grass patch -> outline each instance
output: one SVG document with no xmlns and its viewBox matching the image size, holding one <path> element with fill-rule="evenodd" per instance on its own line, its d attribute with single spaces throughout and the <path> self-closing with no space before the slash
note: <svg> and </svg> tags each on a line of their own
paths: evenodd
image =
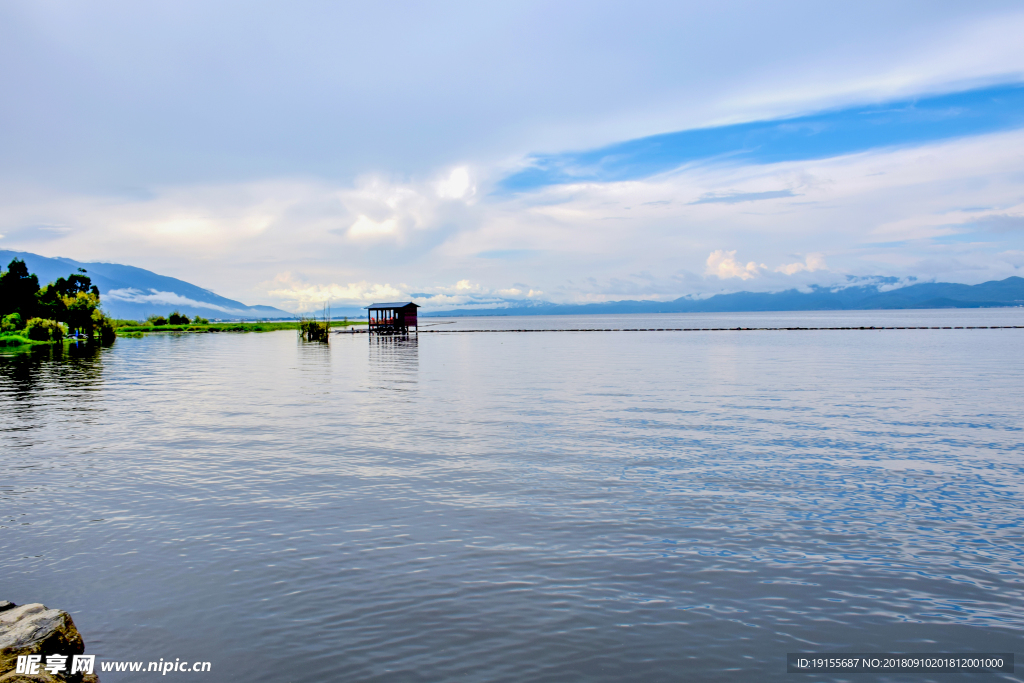
<svg viewBox="0 0 1024 683">
<path fill-rule="evenodd" d="M 119 321 L 116 332 L 118 338 L 143 338 L 149 333 L 163 332 L 178 333 L 260 332 L 284 330 L 300 330 L 301 321 L 250 323 L 214 323 L 198 325 L 165 325 L 157 326 L 146 324 L 142 325 L 136 324 L 132 321 Z M 37 341 L 26 338 L 23 330 L 0 333 L 0 348 L 12 348 L 57 343 L 52 341 Z M 366 322 L 352 321 L 346 322 L 332 321 L 331 327 L 337 329 L 357 325 L 366 325 Z M 64 343 L 71 343 L 66 338 Z"/>
<path fill-rule="evenodd" d="M 141 336 L 147 333 L 164 332 L 205 333 L 230 332 L 263 332 L 283 330 L 300 330 L 301 321 L 288 321 L 284 322 L 234 323 L 214 323 L 198 325 L 124 325 L 117 328 L 118 337 L 130 337 Z M 356 325 L 366 325 L 366 322 L 351 321 L 347 322 L 335 321 L 331 322 L 331 328 L 341 328 Z"/>
<path fill-rule="evenodd" d="M 0 349 L 17 349 L 19 350 L 34 346 L 47 345 L 61 345 L 66 346 L 74 342 L 73 340 L 66 338 L 55 340 L 34 340 L 27 337 L 24 330 L 19 330 L 15 332 L 10 332 L 0 333 Z"/>
<path fill-rule="evenodd" d="M 0 347 L 11 347 L 35 345 L 53 343 L 49 341 L 37 341 L 28 339 L 28 338 L 17 333 L 0 333 Z"/>
</svg>

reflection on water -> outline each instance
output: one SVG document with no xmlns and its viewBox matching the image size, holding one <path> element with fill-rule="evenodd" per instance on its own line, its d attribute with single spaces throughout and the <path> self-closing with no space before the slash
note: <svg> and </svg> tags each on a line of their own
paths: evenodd
<svg viewBox="0 0 1024 683">
<path fill-rule="evenodd" d="M 91 412 L 99 407 L 95 402 L 102 387 L 102 361 L 104 349 L 96 345 L 69 345 L 37 346 L 0 356 L 0 382 L 9 398 L 3 403 L 3 409 L 14 423 L 9 433 L 4 433 L 3 446 L 12 447 L 31 444 L 31 431 L 62 429 L 69 420 L 88 421 Z"/>
<path fill-rule="evenodd" d="M 401 335 L 382 335 L 374 334 L 368 335 L 369 367 L 379 389 L 403 391 L 413 388 L 416 383 L 419 364 L 418 345 L 419 341 L 417 333 Z"/>
<path fill-rule="evenodd" d="M 167 335 L 118 340 L 113 348 L 0 356 L 0 598 L 68 607 L 100 660 L 175 658 L 212 661 L 219 681 L 323 680 L 785 680 L 786 651 L 1014 651 L 1023 631 L 1024 362 L 1020 358 L 1021 329 L 864 333 L 425 334 L 403 338 L 337 334 L 329 345 L 303 343 L 291 332 L 242 335 Z M 104 683 L 133 679 L 109 672 Z"/>
</svg>

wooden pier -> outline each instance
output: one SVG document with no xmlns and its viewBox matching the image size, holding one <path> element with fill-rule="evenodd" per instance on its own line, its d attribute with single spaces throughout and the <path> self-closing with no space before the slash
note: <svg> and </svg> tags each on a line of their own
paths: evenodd
<svg viewBox="0 0 1024 683">
<path fill-rule="evenodd" d="M 1024 329 L 1024 326 L 1007 326 L 897 326 L 887 327 L 872 326 L 846 327 L 743 327 L 721 328 L 558 328 L 518 329 L 464 329 L 422 330 L 421 333 L 455 334 L 464 333 L 486 333 L 509 332 L 525 333 L 534 332 L 711 332 L 744 331 L 872 331 L 895 330 L 945 330 Z"/>
</svg>

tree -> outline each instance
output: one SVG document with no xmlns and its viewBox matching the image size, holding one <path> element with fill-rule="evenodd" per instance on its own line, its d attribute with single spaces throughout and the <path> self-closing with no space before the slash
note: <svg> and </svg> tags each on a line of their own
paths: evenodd
<svg viewBox="0 0 1024 683">
<path fill-rule="evenodd" d="M 37 341 L 60 341 L 64 335 L 64 331 L 60 323 L 53 320 L 44 319 L 36 317 L 29 320 L 26 324 L 25 333 L 29 339 Z"/>
<path fill-rule="evenodd" d="M 34 274 L 30 274 L 24 261 L 19 259 L 15 259 L 10 262 L 7 271 L 0 274 L 0 317 L 13 313 L 19 313 L 22 319 L 26 320 L 34 316 L 37 311 L 36 295 L 39 290 L 38 277 Z"/>
<path fill-rule="evenodd" d="M 92 292 L 76 291 L 73 296 L 66 296 L 61 299 L 64 310 L 64 317 L 57 319 L 66 323 L 71 330 L 77 331 L 91 337 L 95 326 L 96 320 L 93 315 L 99 312 L 100 299 L 99 295 Z"/>
<path fill-rule="evenodd" d="M 99 333 L 100 339 L 103 344 L 112 344 L 116 337 L 116 330 L 113 321 L 97 307 L 92 313 L 92 327 Z"/>
<path fill-rule="evenodd" d="M 3 316 L 0 320 L 0 332 L 11 332 L 24 328 L 23 319 L 20 313 L 15 312 Z"/>
<path fill-rule="evenodd" d="M 73 274 L 66 278 L 60 278 L 43 288 L 38 294 L 39 304 L 46 316 L 58 321 L 70 323 L 68 305 L 74 302 L 75 309 L 80 313 L 83 307 L 87 307 L 85 300 L 78 299 L 79 294 L 91 295 L 95 302 L 92 308 L 99 308 L 99 289 L 91 283 L 91 279 L 85 274 L 86 270 L 79 268 L 77 274 Z M 76 319 L 85 319 L 76 313 Z M 91 308 L 89 313 L 86 318 L 91 315 Z M 74 325 L 70 327 L 77 329 Z"/>
<path fill-rule="evenodd" d="M 81 332 L 90 337 L 97 333 L 106 344 L 112 341 L 116 335 L 112 321 L 100 309 L 100 292 L 83 269 L 65 278 L 60 278 L 40 290 L 37 276 L 29 273 L 23 261 L 16 259 L 10 263 L 8 271 L 0 274 L 0 325 L 5 329 L 26 320 L 26 330 L 31 332 L 30 339 L 58 341 L 63 335 L 62 322 L 73 331 Z"/>
</svg>

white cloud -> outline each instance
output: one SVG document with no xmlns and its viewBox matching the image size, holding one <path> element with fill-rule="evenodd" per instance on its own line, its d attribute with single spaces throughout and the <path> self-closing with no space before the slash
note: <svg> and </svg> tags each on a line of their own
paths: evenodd
<svg viewBox="0 0 1024 683">
<path fill-rule="evenodd" d="M 528 298 L 531 290 L 552 301 L 599 301 L 629 298 L 671 299 L 686 294 L 840 283 L 848 275 L 888 275 L 975 282 L 1023 274 L 1017 260 L 1006 255 L 1022 248 L 1011 217 L 1024 215 L 1019 179 L 1024 170 L 1024 131 L 1014 131 L 910 149 L 884 150 L 836 158 L 751 166 L 724 165 L 694 166 L 644 180 L 557 186 L 511 197 L 480 192 L 457 200 L 438 198 L 436 180 L 451 171 L 400 181 L 377 176 L 362 176 L 352 183 L 288 180 L 204 186 L 155 188 L 149 195 L 97 197 L 0 183 L 0 226 L 6 248 L 71 258 L 126 263 L 183 279 L 233 299 L 299 310 L 282 302 L 323 302 L 324 292 L 304 290 L 314 285 L 351 290 L 335 296 L 368 303 L 377 287 L 455 297 Z M 795 195 L 765 201 L 692 203 L 699 198 L 771 192 L 789 188 Z M 292 273 L 303 294 L 272 280 L 284 269 Z M 503 169 L 473 169 L 483 188 Z M 480 254 L 517 253 L 517 258 L 484 258 Z M 460 291 L 455 284 L 464 280 L 477 289 Z M 810 256 L 828 253 L 827 267 Z M 744 246 L 734 254 L 721 248 L 728 244 Z M 707 255 L 717 252 L 721 259 L 709 265 Z M 797 268 L 793 253 L 805 255 Z M 349 233 L 365 217 L 356 235 Z"/>
<path fill-rule="evenodd" d="M 414 300 L 426 311 L 467 306 L 474 307 L 504 307 L 512 302 L 534 299 L 544 294 L 539 290 L 517 288 L 492 289 L 466 279 L 460 280 L 453 284 L 421 288 L 414 294 L 407 284 L 374 283 L 365 281 L 343 284 L 332 283 L 328 284 L 310 283 L 286 271 L 263 285 L 267 295 L 275 299 L 282 308 L 294 311 L 310 310 L 326 303 L 336 306 L 364 306 L 373 302 L 403 300 Z"/>
<path fill-rule="evenodd" d="M 103 297 L 133 303 L 145 303 L 175 306 L 192 306 L 216 310 L 231 314 L 247 314 L 251 312 L 244 309 L 237 309 L 192 299 L 173 292 L 159 291 L 155 289 L 151 289 L 144 291 L 132 288 L 110 289 L 103 293 Z"/>
<path fill-rule="evenodd" d="M 777 267 L 775 271 L 788 275 L 792 275 L 802 272 L 813 272 L 821 270 L 827 270 L 827 266 L 825 262 L 823 254 L 817 253 L 811 253 L 806 256 L 804 262 L 797 262 L 784 265 Z"/>
<path fill-rule="evenodd" d="M 460 199 L 468 195 L 475 194 L 476 188 L 471 185 L 471 180 L 467 167 L 459 167 L 452 170 L 448 178 L 438 183 L 437 188 L 437 195 L 443 199 Z"/>
<path fill-rule="evenodd" d="M 398 222 L 396 218 L 391 218 L 378 222 L 371 219 L 364 215 L 359 215 L 348 231 L 348 235 L 356 239 L 365 238 L 373 238 L 391 235 L 395 233 L 398 227 Z"/>
<path fill-rule="evenodd" d="M 505 289 L 501 289 L 497 290 L 497 294 L 502 297 L 513 299 L 519 299 L 523 298 L 532 299 L 540 297 L 545 293 L 541 290 L 535 290 L 530 288 L 525 291 L 523 289 L 516 287 Z"/>
<path fill-rule="evenodd" d="M 761 269 L 767 268 L 763 264 L 759 265 L 752 261 L 744 265 L 735 260 L 736 251 L 715 250 L 707 257 L 705 274 L 716 276 L 721 279 L 736 278 L 747 280 L 759 276 Z"/>
<path fill-rule="evenodd" d="M 376 302 L 401 299 L 406 296 L 407 287 L 403 285 L 393 286 L 387 283 L 372 283 L 365 281 L 343 284 L 311 284 L 295 277 L 288 271 L 275 277 L 273 281 L 264 284 L 266 295 L 280 301 L 282 306 L 292 311 L 301 311 L 316 307 L 326 302 L 361 306 Z"/>
</svg>

